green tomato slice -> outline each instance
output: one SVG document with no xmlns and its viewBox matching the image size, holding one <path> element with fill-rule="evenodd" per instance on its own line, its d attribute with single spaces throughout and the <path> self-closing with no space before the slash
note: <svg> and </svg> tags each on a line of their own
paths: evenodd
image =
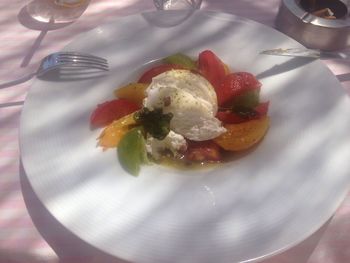
<svg viewBox="0 0 350 263">
<path fill-rule="evenodd" d="M 120 163 L 125 170 L 136 177 L 139 174 L 141 165 L 148 162 L 146 149 L 145 144 L 145 140 L 143 136 L 141 128 L 138 127 L 131 130 L 123 136 L 118 145 L 117 152 Z"/>
<path fill-rule="evenodd" d="M 163 60 L 164 63 L 177 65 L 182 66 L 186 69 L 191 70 L 196 69 L 196 62 L 186 55 L 185 55 L 181 53 L 177 53 L 177 54 L 172 55 L 165 58 Z"/>
<path fill-rule="evenodd" d="M 259 90 L 255 89 L 257 90 L 253 90 L 245 92 L 245 93 L 234 98 L 233 103 L 232 103 L 234 107 L 242 107 L 252 109 L 258 105 L 259 103 Z"/>
</svg>

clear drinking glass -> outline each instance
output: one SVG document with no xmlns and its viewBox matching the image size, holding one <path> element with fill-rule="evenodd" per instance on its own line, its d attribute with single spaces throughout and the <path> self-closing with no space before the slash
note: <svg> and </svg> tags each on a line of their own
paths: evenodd
<svg viewBox="0 0 350 263">
<path fill-rule="evenodd" d="M 88 6 L 91 0 L 34 0 L 27 5 L 27 13 L 34 19 L 40 22 L 46 23 L 51 22 L 56 24 L 59 23 L 68 23 L 72 22 L 81 16 Z"/>
<path fill-rule="evenodd" d="M 199 9 L 201 5 L 202 1 L 203 0 L 154 0 L 154 4 L 158 10 L 167 10 L 186 9 Z"/>
</svg>

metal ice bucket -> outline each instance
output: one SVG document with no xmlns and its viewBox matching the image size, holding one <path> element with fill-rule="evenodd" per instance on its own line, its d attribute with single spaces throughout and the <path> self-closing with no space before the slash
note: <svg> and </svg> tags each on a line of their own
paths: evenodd
<svg viewBox="0 0 350 263">
<path fill-rule="evenodd" d="M 346 48 L 350 46 L 350 24 L 348 8 L 348 1 L 334 0 L 332 1 L 337 1 L 340 17 L 336 19 L 327 19 L 316 16 L 305 10 L 302 6 L 302 0 L 281 0 L 281 3 L 278 14 L 276 18 L 276 25 L 277 29 L 283 32 L 296 40 L 308 48 L 312 48 L 324 50 L 337 50 Z"/>
</svg>

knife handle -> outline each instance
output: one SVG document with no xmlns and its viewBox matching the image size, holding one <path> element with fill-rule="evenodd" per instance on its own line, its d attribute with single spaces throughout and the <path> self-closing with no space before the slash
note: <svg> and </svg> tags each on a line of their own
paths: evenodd
<svg viewBox="0 0 350 263">
<path fill-rule="evenodd" d="M 346 51 L 348 50 L 344 51 L 321 51 L 320 54 L 320 58 L 323 59 L 350 59 L 350 51 Z"/>
</svg>

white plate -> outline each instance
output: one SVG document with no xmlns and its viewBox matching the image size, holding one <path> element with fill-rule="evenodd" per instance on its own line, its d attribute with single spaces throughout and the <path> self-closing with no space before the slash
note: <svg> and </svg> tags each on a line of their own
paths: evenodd
<svg viewBox="0 0 350 263">
<path fill-rule="evenodd" d="M 234 262 L 256 260 L 281 251 L 298 243 L 315 231 L 331 216 L 346 194 L 350 177 L 350 109 L 347 95 L 335 77 L 321 62 L 307 59 L 278 57 L 259 55 L 260 50 L 282 47 L 298 47 L 299 44 L 273 29 L 239 17 L 221 13 L 198 11 L 177 26 L 162 25 L 162 13 L 150 13 L 122 18 L 77 37 L 66 49 L 90 52 L 107 58 L 111 64 L 111 73 L 105 78 L 70 81 L 37 80 L 30 91 L 24 106 L 21 122 L 20 138 L 22 158 L 25 170 L 35 192 L 51 213 L 66 227 L 85 241 L 119 258 L 133 262 L 157 263 L 184 262 Z M 139 177 L 130 176 L 121 169 L 114 150 L 103 152 L 95 146 L 99 130 L 90 131 L 88 117 L 97 104 L 112 98 L 114 88 L 133 78 L 143 63 L 180 51 L 194 56 L 204 49 L 211 49 L 235 70 L 248 71 L 257 75 L 263 84 L 262 96 L 270 101 L 271 127 L 265 139 L 253 152 L 237 160 L 219 167 L 201 171 L 180 171 L 156 165 L 142 167 Z M 179 13 L 166 14 L 167 23 Z"/>
</svg>

